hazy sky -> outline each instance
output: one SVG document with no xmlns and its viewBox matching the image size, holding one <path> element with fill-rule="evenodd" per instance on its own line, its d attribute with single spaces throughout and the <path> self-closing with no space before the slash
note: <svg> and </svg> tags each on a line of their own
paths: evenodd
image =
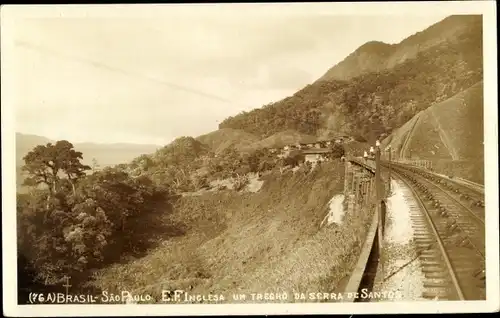
<svg viewBox="0 0 500 318">
<path fill-rule="evenodd" d="M 127 142 L 164 144 L 181 135 L 197 136 L 214 130 L 224 118 L 286 97 L 315 80 L 365 42 L 373 40 L 395 43 L 443 19 L 446 15 L 392 16 L 343 16 L 331 14 L 289 14 L 287 8 L 271 7 L 260 10 L 243 10 L 237 8 L 213 6 L 201 14 L 184 10 L 182 15 L 167 7 L 158 8 L 153 17 L 87 16 L 75 17 L 67 16 L 17 19 L 7 34 L 10 45 L 2 46 L 9 58 L 12 103 L 16 111 L 16 131 L 41 135 L 55 139 L 64 138 L 74 142 Z"/>
</svg>

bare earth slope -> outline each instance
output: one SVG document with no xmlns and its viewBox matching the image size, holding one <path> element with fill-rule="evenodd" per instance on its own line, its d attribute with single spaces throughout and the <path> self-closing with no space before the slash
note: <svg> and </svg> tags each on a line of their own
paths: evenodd
<svg viewBox="0 0 500 318">
<path fill-rule="evenodd" d="M 483 164 L 484 160 L 483 129 L 483 85 L 482 81 L 442 102 L 435 104 L 418 114 L 414 118 L 398 129 L 382 143 L 384 147 L 390 143 L 392 147 L 406 159 L 423 159 L 432 161 L 435 169 L 444 173 L 458 175 L 482 183 L 484 170 Z M 406 148 L 404 152 L 400 152 L 406 141 Z M 412 131 L 413 124 L 418 116 L 418 121 Z"/>
</svg>

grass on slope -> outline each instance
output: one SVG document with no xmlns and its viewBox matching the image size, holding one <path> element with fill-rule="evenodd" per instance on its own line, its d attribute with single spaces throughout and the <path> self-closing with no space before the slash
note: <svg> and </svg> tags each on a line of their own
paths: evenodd
<svg viewBox="0 0 500 318">
<path fill-rule="evenodd" d="M 283 146 L 299 143 L 311 143 L 315 142 L 319 139 L 314 136 L 300 133 L 296 131 L 291 130 L 287 130 L 275 134 L 269 137 L 254 143 L 245 149 L 248 150 L 252 150 L 265 148 L 280 147 L 285 147 Z"/>
<path fill-rule="evenodd" d="M 433 112 L 440 123 L 441 127 L 445 132 L 459 158 L 483 158 L 484 154 L 483 140 L 483 83 L 479 82 L 468 89 L 443 102 L 438 104 L 433 107 Z"/>
<path fill-rule="evenodd" d="M 408 131 L 411 136 L 408 142 L 405 157 L 409 159 L 424 159 L 428 160 L 447 159 L 451 159 L 451 156 L 447 149 L 445 144 L 442 141 L 432 113 L 429 111 L 425 111 L 421 113 L 419 120 L 412 131 Z"/>
<path fill-rule="evenodd" d="M 301 170 L 281 175 L 277 173 L 269 175 L 259 193 L 239 193 L 228 191 L 196 197 L 186 197 L 179 200 L 172 216 L 174 221 L 187 224 L 186 234 L 167 241 L 143 258 L 103 270 L 97 277 L 94 285 L 112 292 L 127 290 L 137 293 L 148 293 L 160 300 L 162 290 L 187 289 L 191 285 L 194 289 L 189 293 L 221 294 L 231 303 L 231 293 L 281 292 L 286 290 L 291 297 L 293 292 L 330 292 L 351 272 L 365 235 L 369 219 L 368 215 L 358 219 L 348 215 L 343 226 L 333 225 L 319 229 L 320 222 L 328 212 L 328 203 L 332 196 L 342 192 L 344 165 L 337 161 L 320 166 L 308 174 Z"/>
<path fill-rule="evenodd" d="M 240 149 L 248 147 L 254 143 L 259 141 L 261 139 L 259 137 L 249 133 L 242 130 L 235 129 L 229 128 L 223 128 L 212 132 L 195 138 L 202 143 L 208 145 L 214 153 L 219 153 L 233 145 L 238 149 Z"/>
<path fill-rule="evenodd" d="M 396 153 L 398 157 L 403 150 L 406 140 L 409 136 L 410 132 L 414 126 L 414 124 L 417 119 L 421 114 L 421 111 L 413 117 L 408 121 L 400 127 L 396 129 L 386 138 L 381 142 L 382 148 L 384 149 L 390 144 L 392 148 Z"/>
</svg>

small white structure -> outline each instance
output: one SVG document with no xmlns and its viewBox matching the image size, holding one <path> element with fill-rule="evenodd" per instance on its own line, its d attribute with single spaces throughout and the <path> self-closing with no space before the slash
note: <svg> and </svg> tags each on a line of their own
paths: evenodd
<svg viewBox="0 0 500 318">
<path fill-rule="evenodd" d="M 313 163 L 326 161 L 326 158 L 321 154 L 306 154 L 305 157 L 305 162 L 309 162 Z"/>
</svg>

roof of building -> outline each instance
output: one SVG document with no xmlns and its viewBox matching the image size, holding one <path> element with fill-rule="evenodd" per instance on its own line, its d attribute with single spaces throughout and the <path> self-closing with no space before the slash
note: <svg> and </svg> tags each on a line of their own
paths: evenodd
<svg viewBox="0 0 500 318">
<path fill-rule="evenodd" d="M 332 149 L 326 148 L 318 148 L 314 149 L 310 149 L 304 150 L 301 152 L 304 154 L 321 154 L 328 153 L 332 152 Z"/>
</svg>

